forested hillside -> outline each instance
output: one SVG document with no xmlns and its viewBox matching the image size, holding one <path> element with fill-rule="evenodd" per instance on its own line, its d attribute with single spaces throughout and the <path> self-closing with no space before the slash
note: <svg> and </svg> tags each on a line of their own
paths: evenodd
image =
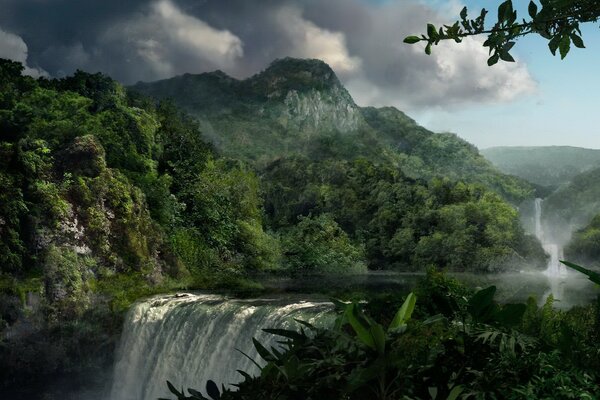
<svg viewBox="0 0 600 400">
<path fill-rule="evenodd" d="M 317 215 L 328 216 L 327 223 L 340 227 L 364 247 L 367 263 L 371 268 L 384 269 L 421 270 L 425 266 L 445 267 L 457 271 L 477 271 L 481 272 L 525 268 L 535 265 L 543 269 L 545 256 L 538 243 L 533 237 L 525 236 L 519 223 L 517 211 L 494 193 L 481 186 L 443 179 L 435 179 L 430 182 L 408 178 L 395 168 L 388 166 L 379 166 L 365 159 L 350 162 L 333 160 L 315 162 L 305 158 L 291 158 L 274 162 L 262 174 L 265 191 L 265 211 L 268 223 L 273 229 L 284 232 L 299 219 L 303 222 Z M 297 243 L 289 249 L 284 238 L 284 250 L 295 257 L 298 252 Z"/>
<path fill-rule="evenodd" d="M 274 62 L 264 71 L 245 80 L 236 80 L 220 71 L 196 75 L 188 74 L 161 81 L 133 85 L 132 90 L 160 99 L 171 99 L 184 110 L 199 119 L 204 133 L 215 146 L 226 155 L 251 161 L 261 168 L 280 156 L 302 155 L 314 160 L 329 158 L 350 159 L 364 157 L 377 163 L 388 163 L 401 168 L 406 175 L 415 178 L 447 177 L 451 179 L 483 184 L 515 203 L 533 195 L 534 188 L 522 179 L 502 174 L 480 155 L 475 147 L 452 134 L 435 134 L 420 126 L 402 112 L 392 107 L 377 108 L 357 106 L 329 66 L 322 61 L 285 58 Z"/>
<path fill-rule="evenodd" d="M 554 188 L 568 183 L 577 175 L 595 168 L 600 167 L 600 150 L 563 146 L 515 147 L 496 147 L 481 150 L 481 154 L 489 160 L 502 172 L 520 177 L 535 184 Z"/>
<path fill-rule="evenodd" d="M 0 382 L 4 385 L 22 384 L 21 379 L 31 383 L 68 371 L 74 376 L 96 374 L 80 368 L 96 368 L 99 362 L 112 363 L 114 336 L 120 328 L 120 315 L 136 298 L 177 287 L 209 287 L 217 282 L 233 282 L 245 272 L 277 267 L 279 252 L 275 239 L 263 231 L 261 202 L 256 175 L 239 163 L 220 159 L 201 138 L 196 123 L 167 104 L 138 103 L 127 95 L 123 87 L 108 77 L 80 72 L 61 80 L 36 80 L 22 75 L 23 65 L 2 59 L 0 68 L 0 332 L 6 340 L 0 348 Z"/>
</svg>

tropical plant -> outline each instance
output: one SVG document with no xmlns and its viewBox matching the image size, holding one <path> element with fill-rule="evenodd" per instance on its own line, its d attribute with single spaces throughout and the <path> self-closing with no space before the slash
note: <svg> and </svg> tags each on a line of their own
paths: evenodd
<svg viewBox="0 0 600 400">
<path fill-rule="evenodd" d="M 264 329 L 282 339 L 270 348 L 255 340 L 254 345 L 261 358 L 260 375 L 253 377 L 241 371 L 244 381 L 235 385 L 236 391 L 208 382 L 206 395 L 190 389 L 188 395 L 169 384 L 170 391 L 179 398 L 192 400 L 316 399 L 326 398 L 339 399 L 485 399 L 490 398 L 527 399 L 559 398 L 596 398 L 600 393 L 600 378 L 593 368 L 593 357 L 581 357 L 576 348 L 595 355 L 599 350 L 593 335 L 595 323 L 587 313 L 553 311 L 551 299 L 540 309 L 534 303 L 500 305 L 494 299 L 496 288 L 492 286 L 467 296 L 448 279 L 431 272 L 418 291 L 423 297 L 424 304 L 438 303 L 441 314 L 423 315 L 423 310 L 417 311 L 415 294 L 409 294 L 395 314 L 389 316 L 387 327 L 371 318 L 365 311 L 365 304 L 334 302 L 340 313 L 334 325 L 327 328 L 319 328 L 299 320 L 300 330 Z M 571 327 L 580 327 L 582 332 L 574 334 Z M 420 313 L 424 318 L 414 319 Z"/>
<path fill-rule="evenodd" d="M 598 285 L 600 285 L 600 273 L 591 270 L 576 264 L 567 261 L 561 260 L 560 262 L 567 266 L 568 267 L 582 273 L 587 276 L 589 280 Z"/>
<path fill-rule="evenodd" d="M 402 387 L 398 385 L 399 375 L 394 376 L 393 371 L 399 360 L 393 349 L 393 342 L 406 331 L 408 322 L 414 310 L 416 299 L 415 295 L 410 293 L 386 329 L 363 313 L 357 303 L 334 302 L 342 311 L 332 329 L 320 329 L 306 322 L 297 320 L 301 327 L 300 331 L 281 329 L 264 329 L 264 331 L 283 338 L 279 343 L 284 349 L 273 347 L 269 349 L 253 338 L 254 347 L 267 365 L 261 366 L 257 363 L 261 371 L 260 380 L 273 385 L 269 390 L 271 399 L 283 389 L 288 391 L 292 398 L 298 398 L 302 394 L 307 398 L 316 398 L 328 395 L 338 399 L 345 394 L 365 393 L 365 384 L 374 380 L 373 393 L 377 399 L 391 399 Z M 214 382 L 208 381 L 206 386 L 207 398 L 195 389 L 188 389 L 189 397 L 168 382 L 168 388 L 180 400 L 202 400 L 236 398 L 238 393 L 222 388 L 222 394 Z M 258 383 L 257 379 L 241 371 L 245 381 L 238 385 L 242 394 L 244 387 Z M 350 332 L 343 328 L 348 325 L 352 328 Z M 257 395 L 254 388 L 252 396 Z"/>
</svg>

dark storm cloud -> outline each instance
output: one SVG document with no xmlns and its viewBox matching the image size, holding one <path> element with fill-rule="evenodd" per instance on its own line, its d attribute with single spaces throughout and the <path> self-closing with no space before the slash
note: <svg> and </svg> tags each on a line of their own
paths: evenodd
<svg viewBox="0 0 600 400">
<path fill-rule="evenodd" d="M 114 20 L 132 13 L 148 5 L 148 0 L 104 0 L 100 1 L 78 0 L 0 0 L 0 26 L 22 36 L 25 40 L 33 53 L 41 52 L 49 45 L 68 45 L 80 42 L 93 43 L 97 37 L 98 33 L 105 29 L 109 29 L 111 24 Z"/>
<path fill-rule="evenodd" d="M 56 76 L 70 73 L 78 68 L 104 72 L 126 83 L 164 78 L 185 72 L 196 73 L 219 68 L 237 77 L 246 77 L 261 70 L 273 59 L 288 56 L 322 58 L 331 65 L 360 104 L 391 104 L 406 108 L 490 101 L 504 101 L 534 89 L 535 85 L 524 65 L 501 65 L 489 70 L 485 63 L 486 54 L 477 41 L 467 41 L 460 46 L 444 46 L 436 50 L 433 57 L 426 57 L 419 48 L 402 44 L 402 37 L 420 31 L 426 22 L 441 20 L 436 11 L 412 0 L 406 0 L 375 5 L 363 0 L 151 0 L 115 0 L 93 1 L 71 0 L 0 0 L 0 56 L 25 59 L 32 70 Z"/>
</svg>

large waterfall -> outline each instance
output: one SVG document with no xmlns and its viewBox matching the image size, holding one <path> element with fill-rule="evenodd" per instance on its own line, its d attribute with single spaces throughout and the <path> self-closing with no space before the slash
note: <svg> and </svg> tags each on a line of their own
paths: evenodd
<svg viewBox="0 0 600 400">
<path fill-rule="evenodd" d="M 544 272 L 547 276 L 556 278 L 563 277 L 567 275 L 566 267 L 559 262 L 563 257 L 562 247 L 555 243 L 551 243 L 545 235 L 541 218 L 542 210 L 542 199 L 536 197 L 535 202 L 535 234 L 542 244 L 545 251 L 550 255 L 550 259 Z"/>
<path fill-rule="evenodd" d="M 203 389 L 207 380 L 211 379 L 219 385 L 240 382 L 241 376 L 236 370 L 240 369 L 252 374 L 257 372 L 256 366 L 236 349 L 241 350 L 255 360 L 260 360 L 252 345 L 252 336 L 265 344 L 274 344 L 276 339 L 260 330 L 264 328 L 275 328 L 297 327 L 296 318 L 313 323 L 323 324 L 330 319 L 332 304 L 327 302 L 288 301 L 281 299 L 249 300 L 235 300 L 216 295 L 194 294 L 179 294 L 155 297 L 137 304 L 128 312 L 117 357 L 110 400 L 152 400 L 161 397 L 171 397 L 165 382 L 169 380 L 177 387 Z"/>
</svg>

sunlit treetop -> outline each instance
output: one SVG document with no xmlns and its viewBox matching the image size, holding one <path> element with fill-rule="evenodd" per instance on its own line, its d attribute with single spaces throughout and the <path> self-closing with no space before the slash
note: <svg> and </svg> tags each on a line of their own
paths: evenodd
<svg viewBox="0 0 600 400">
<path fill-rule="evenodd" d="M 558 51 L 563 60 L 568 53 L 572 44 L 579 48 L 585 48 L 579 24 L 597 22 L 600 15 L 600 1 L 594 0 L 544 0 L 530 1 L 528 7 L 528 14 L 527 18 L 521 18 L 513 6 L 512 0 L 505 0 L 498 6 L 498 19 L 491 28 L 485 21 L 489 11 L 483 8 L 476 18 L 470 16 L 465 6 L 460 13 L 460 19 L 451 25 L 444 25 L 439 28 L 432 24 L 427 24 L 427 33 L 420 36 L 409 36 L 404 39 L 405 43 L 413 44 L 426 41 L 425 54 L 431 54 L 432 45 L 437 45 L 443 40 L 453 40 L 459 43 L 466 37 L 480 35 L 487 35 L 487 40 L 483 43 L 483 47 L 488 47 L 490 56 L 488 60 L 488 65 L 494 65 L 500 60 L 510 62 L 515 62 L 510 52 L 518 39 L 527 35 L 536 34 L 547 40 L 549 48 L 553 55 Z"/>
</svg>

